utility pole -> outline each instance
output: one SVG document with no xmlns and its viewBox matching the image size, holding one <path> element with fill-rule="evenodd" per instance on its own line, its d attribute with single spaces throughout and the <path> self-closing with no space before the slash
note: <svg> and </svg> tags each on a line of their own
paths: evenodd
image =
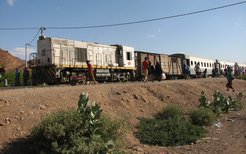
<svg viewBox="0 0 246 154">
<path fill-rule="evenodd" d="M 26 43 L 25 46 L 25 67 L 27 67 L 27 52 L 28 46 L 32 46 L 30 44 Z"/>
</svg>

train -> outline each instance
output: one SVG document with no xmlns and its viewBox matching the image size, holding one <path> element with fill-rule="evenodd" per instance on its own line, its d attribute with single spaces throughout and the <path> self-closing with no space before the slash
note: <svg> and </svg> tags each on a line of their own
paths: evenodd
<svg viewBox="0 0 246 154">
<path fill-rule="evenodd" d="M 194 66 L 199 63 L 201 70 L 207 69 L 207 74 L 208 76 L 212 75 L 212 71 L 215 67 L 220 73 L 225 67 L 230 66 L 235 67 L 235 63 L 204 58 L 200 58 L 195 56 L 190 56 L 183 53 L 167 54 L 150 52 L 148 51 L 135 51 L 133 47 L 116 44 L 108 45 L 98 43 L 73 40 L 40 36 L 37 42 L 37 52 L 31 54 L 29 63 L 32 70 L 32 80 L 33 84 L 44 83 L 52 84 L 61 83 L 71 83 L 75 84 L 84 81 L 87 71 L 87 66 L 86 61 L 89 60 L 94 71 L 94 75 L 97 81 L 109 82 L 116 81 L 128 81 L 141 80 L 143 76 L 142 63 L 145 57 L 153 64 L 157 62 L 161 63 L 161 68 L 167 79 L 177 79 L 184 78 L 184 64 L 187 64 L 190 68 L 189 77 L 195 77 Z M 246 64 L 237 64 L 236 62 L 238 68 L 245 70 Z"/>
</svg>

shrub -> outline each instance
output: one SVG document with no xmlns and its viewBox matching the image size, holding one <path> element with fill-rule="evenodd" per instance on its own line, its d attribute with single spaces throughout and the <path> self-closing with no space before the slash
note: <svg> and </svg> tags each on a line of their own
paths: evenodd
<svg viewBox="0 0 246 154">
<path fill-rule="evenodd" d="M 8 85 L 11 86 L 12 85 L 13 87 L 15 78 L 15 73 L 13 70 L 12 72 L 8 72 L 4 74 L 6 75 L 2 76 L 2 79 L 0 83 L 0 87 L 3 87 L 4 85 L 4 83 L 3 83 L 5 76 L 8 80 Z M 22 75 L 20 75 L 21 79 L 20 77 L 20 81 L 22 81 Z"/>
<path fill-rule="evenodd" d="M 140 120 L 140 127 L 137 133 L 137 136 L 143 144 L 144 143 L 153 145 L 166 146 L 173 146 L 180 145 L 189 144 L 196 141 L 198 138 L 202 137 L 206 131 L 204 127 L 192 125 L 188 120 L 186 120 L 183 118 L 175 116 L 176 117 L 165 119 L 166 120 L 160 119 L 148 119 L 144 118 Z"/>
<path fill-rule="evenodd" d="M 242 108 L 242 104 L 241 100 L 243 96 L 242 92 L 239 92 L 236 97 L 237 98 L 232 98 L 230 95 L 227 99 L 221 92 L 217 91 L 215 91 L 213 95 L 214 99 L 212 102 L 211 102 L 205 98 L 207 97 L 205 96 L 203 90 L 202 92 L 199 100 L 200 102 L 200 107 L 203 107 L 211 109 L 212 111 L 218 115 L 223 113 L 227 113 L 231 110 L 237 110 Z"/>
<path fill-rule="evenodd" d="M 167 107 L 163 108 L 161 112 L 158 112 L 155 116 L 156 119 L 167 119 L 177 117 L 181 117 L 183 116 L 183 112 L 181 108 L 179 106 L 175 105 L 168 105 Z"/>
<path fill-rule="evenodd" d="M 46 118 L 42 121 L 32 130 L 31 135 L 34 144 L 31 147 L 31 153 L 105 153 L 109 151 L 113 151 L 118 148 L 118 141 L 119 130 L 120 124 L 116 123 L 109 119 L 105 118 L 101 118 L 101 110 L 99 105 L 94 103 L 89 102 L 88 94 L 81 94 L 80 98 L 78 102 L 78 109 L 74 110 L 59 112 L 53 114 Z"/>
<path fill-rule="evenodd" d="M 191 112 L 190 115 L 191 120 L 193 124 L 202 126 L 206 126 L 210 125 L 214 123 L 216 119 L 216 115 L 213 111 L 208 108 L 201 107 L 201 108 L 196 109 Z"/>
<path fill-rule="evenodd" d="M 244 74 L 242 75 L 240 75 L 235 78 L 239 79 L 246 80 L 246 75 Z"/>
</svg>

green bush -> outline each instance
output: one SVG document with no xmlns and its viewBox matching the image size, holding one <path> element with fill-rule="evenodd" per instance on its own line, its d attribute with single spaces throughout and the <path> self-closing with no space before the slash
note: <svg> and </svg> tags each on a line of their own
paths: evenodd
<svg viewBox="0 0 246 154">
<path fill-rule="evenodd" d="M 165 119 L 166 120 L 160 119 L 148 119 L 144 118 L 140 120 L 140 127 L 137 133 L 137 136 L 143 144 L 144 143 L 153 145 L 166 146 L 173 146 L 189 144 L 194 142 L 198 139 L 203 136 L 203 135 L 206 131 L 204 127 L 193 125 L 187 120 L 183 118 L 175 116 L 176 117 Z"/>
<path fill-rule="evenodd" d="M 179 106 L 175 105 L 168 105 L 167 107 L 163 108 L 161 112 L 158 112 L 155 116 L 156 119 L 167 119 L 177 117 L 181 117 L 183 116 L 183 112 L 181 108 Z"/>
<path fill-rule="evenodd" d="M 203 107 L 211 109 L 214 113 L 218 115 L 223 113 L 227 113 L 231 110 L 237 110 L 242 108 L 242 104 L 241 100 L 243 96 L 242 92 L 239 92 L 236 97 L 237 98 L 232 98 L 230 95 L 228 98 L 224 96 L 221 92 L 217 91 L 215 91 L 213 95 L 214 99 L 212 102 L 206 99 L 206 97 L 203 91 L 202 92 L 199 100 L 200 102 L 200 107 Z"/>
<path fill-rule="evenodd" d="M 240 75 L 235 78 L 239 79 L 246 80 L 246 75 L 244 74 L 245 75 Z"/>
<path fill-rule="evenodd" d="M 31 153 L 105 153 L 110 152 L 119 151 L 120 145 L 117 136 L 121 135 L 119 129 L 121 124 L 106 118 L 101 118 L 101 110 L 99 105 L 94 103 L 89 102 L 88 94 L 82 94 L 78 103 L 78 109 L 74 110 L 59 112 L 53 114 L 46 118 L 42 121 L 32 130 L 31 134 L 31 138 L 33 141 L 33 145 L 29 147 L 31 147 Z"/>
<path fill-rule="evenodd" d="M 197 109 L 196 109 L 191 112 L 190 115 L 191 120 L 193 124 L 203 126 L 207 126 L 212 125 L 215 121 L 217 116 L 216 115 L 213 111 L 208 108 L 204 108 L 202 107 Z"/>
<path fill-rule="evenodd" d="M 15 75 L 13 71 L 11 72 L 6 73 L 3 77 L 2 75 L 2 79 L 0 81 L 0 87 L 3 87 L 4 86 L 4 82 L 5 76 L 8 80 L 8 84 L 9 86 L 14 85 L 14 83 Z"/>
</svg>

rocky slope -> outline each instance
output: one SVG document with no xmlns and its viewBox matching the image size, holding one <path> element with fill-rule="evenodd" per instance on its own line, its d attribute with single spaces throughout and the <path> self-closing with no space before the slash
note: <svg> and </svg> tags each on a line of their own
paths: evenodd
<svg viewBox="0 0 246 154">
<path fill-rule="evenodd" d="M 121 119 L 126 122 L 128 129 L 124 139 L 128 150 L 133 153 L 155 153 L 159 154 L 170 153 L 241 153 L 246 153 L 246 109 L 239 111 L 234 111 L 220 117 L 222 127 L 218 128 L 214 126 L 210 127 L 207 137 L 197 143 L 190 145 L 174 147 L 162 147 L 145 145 L 141 144 L 134 134 L 137 128 L 140 117 L 150 117 L 168 104 L 177 104 L 181 106 L 186 110 L 190 110 L 198 105 L 198 100 L 202 90 L 210 100 L 215 90 L 220 90 L 225 96 L 236 96 L 237 92 L 226 91 L 225 85 L 226 83 L 226 78 L 208 78 L 206 79 L 181 80 L 145 83 L 139 82 L 134 82 L 111 84 L 84 85 L 72 86 L 39 87 L 34 88 L 0 89 L 0 148 L 6 153 L 25 153 L 25 147 L 28 147 L 21 141 L 29 134 L 32 127 L 46 115 L 59 110 L 67 110 L 71 108 L 76 108 L 79 95 L 83 92 L 88 92 L 91 100 L 100 103 L 103 113 L 111 117 Z M 242 91 L 246 96 L 246 81 L 234 79 L 233 84 L 236 91 Z M 243 100 L 246 101 L 245 95 Z"/>
<path fill-rule="evenodd" d="M 18 67 L 19 68 L 23 69 L 25 66 L 25 61 L 18 58 L 12 55 L 7 51 L 4 50 L 0 48 L 0 64 L 4 65 L 4 67 L 7 72 L 10 71 L 11 71 Z"/>
</svg>

